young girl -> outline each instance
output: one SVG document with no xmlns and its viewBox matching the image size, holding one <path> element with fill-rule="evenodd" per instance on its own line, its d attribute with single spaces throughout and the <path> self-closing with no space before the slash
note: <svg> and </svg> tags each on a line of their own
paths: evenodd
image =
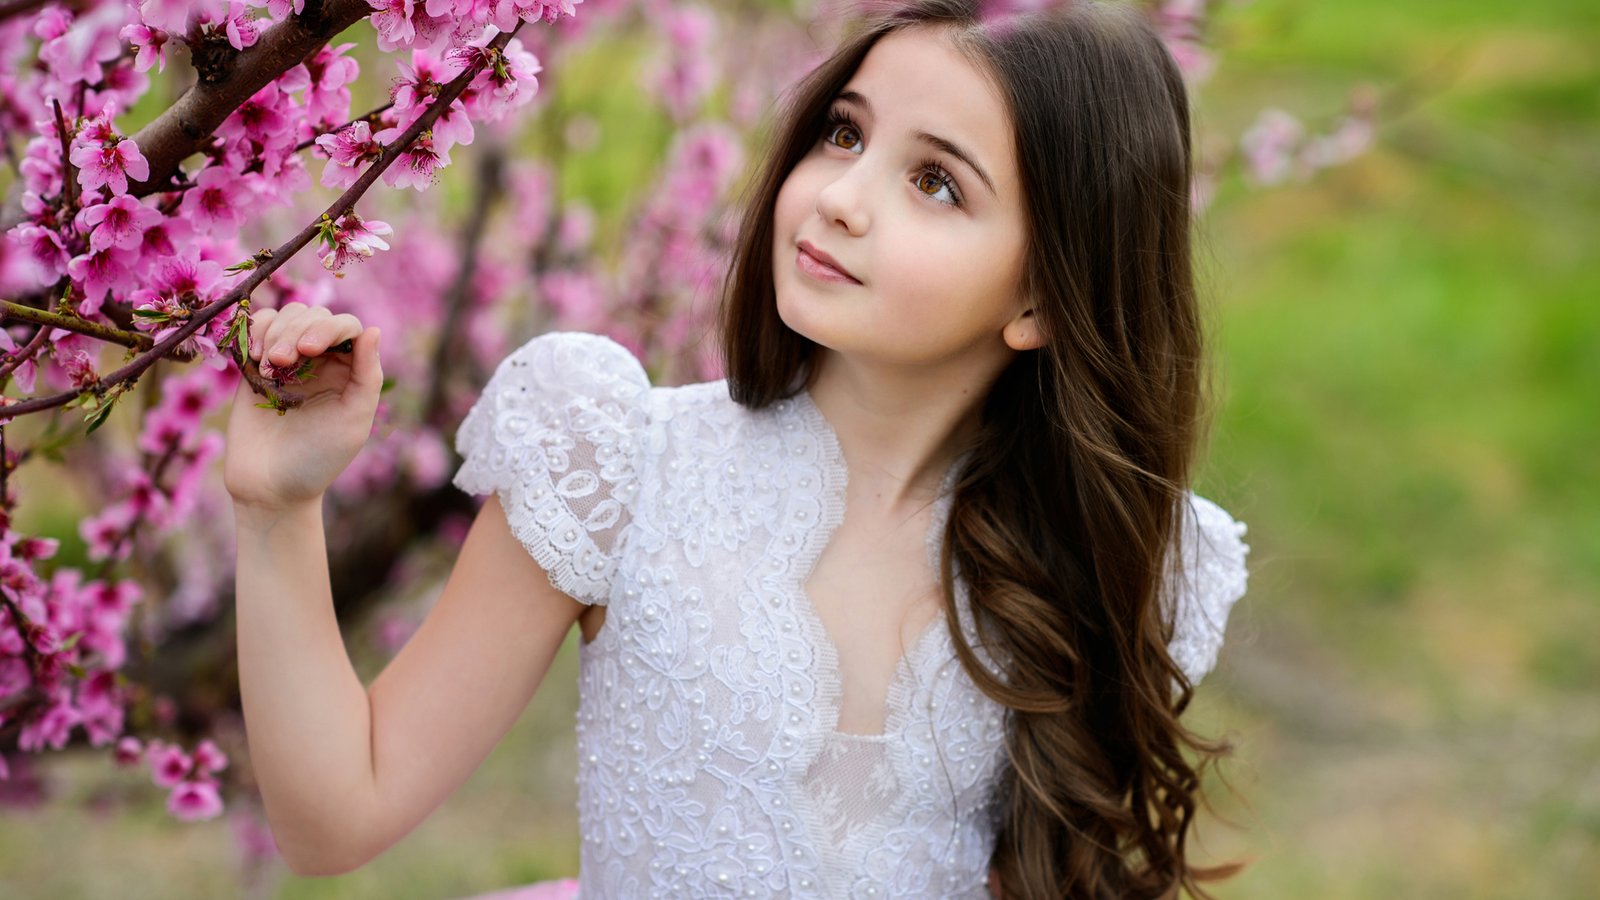
<svg viewBox="0 0 1600 900">
<path fill-rule="evenodd" d="M 376 328 L 298 304 L 256 314 L 250 352 L 285 366 L 355 336 L 353 358 L 328 357 L 307 406 L 280 419 L 241 388 L 232 412 L 226 480 L 237 506 L 240 673 L 251 755 L 279 848 L 297 873 L 330 874 L 357 868 L 400 839 L 466 779 L 519 716 L 574 622 L 582 630 L 578 739 L 583 897 L 1167 897 L 1212 874 L 1185 859 L 1204 765 L 1227 747 L 1202 740 L 1178 720 L 1218 652 L 1228 611 L 1245 589 L 1243 525 L 1186 490 L 1201 431 L 1202 345 L 1191 271 L 1189 111 L 1178 68 L 1135 8 L 1078 2 L 1063 11 L 988 22 L 971 3 L 931 0 L 888 13 L 858 33 L 798 85 L 747 207 L 720 321 L 726 380 L 653 388 L 638 361 L 609 338 L 566 332 L 534 337 L 501 363 L 457 433 L 460 489 L 487 496 L 436 608 L 369 689 L 352 673 L 332 610 L 320 516 L 320 496 L 366 440 L 382 378 Z"/>
</svg>

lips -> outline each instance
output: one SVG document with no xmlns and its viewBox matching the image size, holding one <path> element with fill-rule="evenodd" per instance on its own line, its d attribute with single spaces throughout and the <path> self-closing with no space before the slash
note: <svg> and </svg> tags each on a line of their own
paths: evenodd
<svg viewBox="0 0 1600 900">
<path fill-rule="evenodd" d="M 798 245 L 799 250 L 846 278 L 858 284 L 862 282 L 846 269 L 836 260 L 807 241 L 800 241 Z"/>
</svg>

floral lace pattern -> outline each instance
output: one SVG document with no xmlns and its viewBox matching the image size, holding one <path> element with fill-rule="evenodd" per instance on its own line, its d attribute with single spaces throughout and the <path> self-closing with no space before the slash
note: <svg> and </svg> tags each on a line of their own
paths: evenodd
<svg viewBox="0 0 1600 900">
<path fill-rule="evenodd" d="M 606 625 L 580 651 L 578 731 L 582 897 L 788 897 L 987 896 L 987 866 L 994 840 L 994 791 L 1005 761 L 1003 710 L 977 690 L 956 659 L 942 612 L 901 658 L 889 691 L 882 735 L 845 735 L 836 731 L 841 690 L 837 653 L 802 587 L 842 517 L 847 468 L 832 430 L 804 392 L 756 412 L 732 402 L 725 381 L 655 389 L 627 350 L 600 336 L 555 332 L 532 339 L 501 364 L 456 437 L 465 461 L 454 483 L 473 494 L 498 490 L 514 532 L 559 588 L 584 602 L 609 604 Z M 1229 607 L 1244 588 L 1242 528 L 1217 507 L 1196 497 L 1198 540 L 1183 559 L 1198 581 L 1175 594 L 1179 630 L 1173 647 L 1186 672 L 1203 673 L 1215 659 Z M 935 571 L 957 461 L 947 476 L 928 533 L 928 561 Z M 976 644 L 975 626 L 958 571 L 955 588 L 963 633 Z"/>
</svg>

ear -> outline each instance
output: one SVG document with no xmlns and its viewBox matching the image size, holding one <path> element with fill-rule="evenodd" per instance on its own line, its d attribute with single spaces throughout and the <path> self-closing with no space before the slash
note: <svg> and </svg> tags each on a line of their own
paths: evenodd
<svg viewBox="0 0 1600 900">
<path fill-rule="evenodd" d="M 1007 323 L 1002 332 L 1003 339 L 1010 348 L 1020 351 L 1037 349 L 1045 343 L 1045 336 L 1032 307 L 1030 306 Z"/>
</svg>

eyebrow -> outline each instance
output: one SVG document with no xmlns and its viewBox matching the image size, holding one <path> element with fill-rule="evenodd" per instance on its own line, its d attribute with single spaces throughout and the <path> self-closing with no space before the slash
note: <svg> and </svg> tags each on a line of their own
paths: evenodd
<svg viewBox="0 0 1600 900">
<path fill-rule="evenodd" d="M 958 159 L 978 175 L 993 195 L 998 196 L 994 183 L 982 167 L 978 165 L 973 156 L 951 141 L 921 130 L 914 132 L 915 138 L 938 149 L 943 152 Z M 865 96 L 855 91 L 847 90 L 841 92 L 835 99 L 860 106 L 870 117 L 873 113 L 871 105 Z"/>
</svg>

